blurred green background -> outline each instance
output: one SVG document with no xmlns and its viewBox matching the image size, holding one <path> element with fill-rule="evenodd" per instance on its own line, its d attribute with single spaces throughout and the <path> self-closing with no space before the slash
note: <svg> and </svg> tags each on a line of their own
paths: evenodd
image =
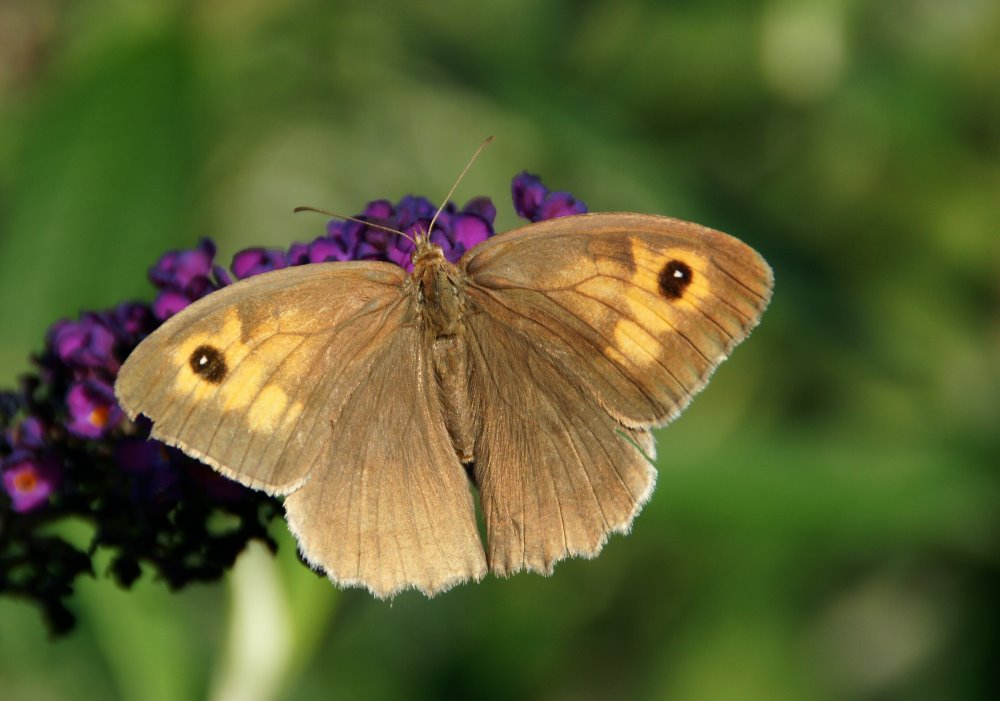
<svg viewBox="0 0 1000 701">
<path fill-rule="evenodd" d="M 499 230 L 514 225 L 508 180 L 522 168 L 540 174 L 552 188 L 571 190 L 595 209 L 672 214 L 733 233 L 760 250 L 776 269 L 775 299 L 760 327 L 680 420 L 658 435 L 658 488 L 628 537 L 614 537 L 597 560 L 563 562 L 550 579 L 528 575 L 464 586 L 431 601 L 409 592 L 386 604 L 356 590 L 338 592 L 299 564 L 287 538 L 276 560 L 251 550 L 226 582 L 173 594 L 147 576 L 134 592 L 120 592 L 102 575 L 81 581 L 74 603 L 81 625 L 67 640 L 50 641 L 34 608 L 0 600 L 0 698 L 269 701 L 340 698 L 945 699 L 996 698 L 1000 641 L 1000 108 L 1000 5 L 990 0 L 607 2 L 434 2 L 2 0 L 0 10 L 0 382 L 11 387 L 52 320 L 151 293 L 144 272 L 162 251 L 213 236 L 224 261 L 245 245 L 283 246 L 321 234 L 323 219 L 290 211 L 302 203 L 353 213 L 369 199 L 415 193 L 439 200 L 483 136 L 497 137 L 461 185 L 456 200 L 487 194 L 499 205 Z"/>
</svg>

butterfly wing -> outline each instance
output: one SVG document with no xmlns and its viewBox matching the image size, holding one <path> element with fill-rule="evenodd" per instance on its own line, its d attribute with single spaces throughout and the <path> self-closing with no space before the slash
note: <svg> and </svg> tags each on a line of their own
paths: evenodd
<svg viewBox="0 0 1000 701">
<path fill-rule="evenodd" d="M 332 421 L 332 444 L 337 450 L 328 470 L 316 471 L 306 485 L 285 500 L 289 524 L 309 562 L 324 567 L 332 580 L 342 585 L 367 587 L 374 595 L 385 597 L 412 586 L 431 596 L 469 578 L 479 579 L 486 574 L 486 562 L 475 518 L 470 482 L 445 430 L 437 387 L 422 342 L 425 338 L 419 326 L 403 326 L 380 353 L 365 378 Z M 373 420 L 372 407 L 378 407 L 378 420 Z"/>
<path fill-rule="evenodd" d="M 169 319 L 133 351 L 120 370 L 115 389 L 120 402 L 130 417 L 142 413 L 153 421 L 152 436 L 176 446 L 245 485 L 281 495 L 294 490 L 322 457 L 330 436 L 326 422 L 344 403 L 373 360 L 380 341 L 390 336 L 401 324 L 403 270 L 388 264 L 357 263 L 298 266 L 251 277 L 206 296 Z"/>
<path fill-rule="evenodd" d="M 553 219 L 487 240 L 468 253 L 461 263 L 470 279 L 470 295 L 491 312 L 503 307 L 511 324 L 541 342 L 552 356 L 570 363 L 601 405 L 627 426 L 647 428 L 661 425 L 678 415 L 722 360 L 755 327 L 770 299 L 773 279 L 769 266 L 753 249 L 731 236 L 691 223 L 665 217 L 634 214 L 600 213 Z"/>
<path fill-rule="evenodd" d="M 506 573 L 523 568 L 548 571 L 554 561 L 569 554 L 596 555 L 609 532 L 626 530 L 652 488 L 655 473 L 633 444 L 651 454 L 651 429 L 676 417 L 726 356 L 757 323 L 771 296 L 772 270 L 755 251 L 732 237 L 697 225 L 668 218 L 633 214 L 591 214 L 550 220 L 490 239 L 469 252 L 460 264 L 469 278 L 472 391 L 483 416 L 481 438 L 475 446 L 476 474 L 486 518 L 490 567 Z M 486 397 L 505 397 L 502 409 L 492 406 Z"/>
<path fill-rule="evenodd" d="M 474 412 L 482 420 L 474 446 L 474 478 L 479 488 L 488 537 L 488 560 L 491 571 L 504 575 L 527 569 L 548 574 L 556 561 L 570 555 L 594 556 L 600 549 L 609 532 L 627 530 L 634 514 L 647 499 L 655 481 L 655 471 L 642 454 L 617 431 L 622 427 L 597 404 L 577 378 L 538 343 L 538 339 L 518 330 L 499 308 L 487 314 L 473 314 L 467 324 L 471 373 L 470 392 Z"/>
<path fill-rule="evenodd" d="M 343 584 L 365 585 L 383 597 L 409 585 L 431 593 L 466 578 L 482 576 L 485 566 L 466 474 L 453 451 L 445 451 L 447 434 L 427 378 L 424 357 L 407 322 L 414 297 L 404 290 L 405 271 L 391 264 L 367 262 L 308 265 L 284 269 L 244 280 L 201 299 L 166 322 L 132 353 L 120 371 L 115 392 L 131 417 L 141 412 L 153 420 L 153 436 L 176 446 L 243 484 L 275 494 L 290 494 L 285 503 L 288 520 L 306 559 Z"/>
</svg>

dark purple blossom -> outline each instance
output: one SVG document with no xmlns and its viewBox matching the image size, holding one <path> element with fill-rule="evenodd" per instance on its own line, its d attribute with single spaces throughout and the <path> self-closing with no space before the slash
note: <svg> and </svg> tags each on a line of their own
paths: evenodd
<svg viewBox="0 0 1000 701">
<path fill-rule="evenodd" d="M 463 214 L 470 215 L 475 215 L 492 227 L 495 221 L 497 213 L 496 207 L 490 199 L 486 197 L 477 197 L 469 200 L 463 209 Z"/>
<path fill-rule="evenodd" d="M 177 251 L 171 251 L 163 255 L 155 265 L 149 271 L 150 280 L 159 288 L 175 288 L 183 290 L 193 285 L 199 284 L 201 280 L 209 278 L 212 271 L 214 258 L 216 250 L 214 243 L 208 238 L 202 238 L 196 248 Z"/>
<path fill-rule="evenodd" d="M 105 368 L 117 370 L 112 354 L 116 338 L 99 314 L 85 313 L 76 321 L 63 320 L 56 323 L 49 332 L 48 345 L 59 359 L 68 366 L 76 368 Z"/>
<path fill-rule="evenodd" d="M 213 273 L 215 280 L 219 287 L 229 286 L 234 280 L 229 271 L 222 266 L 217 264 L 213 266 Z"/>
<path fill-rule="evenodd" d="M 6 426 L 22 407 L 24 399 L 22 394 L 18 392 L 3 389 L 0 393 L 0 426 Z"/>
<path fill-rule="evenodd" d="M 160 291 L 153 303 L 152 307 L 153 313 L 157 319 L 166 320 L 186 307 L 194 300 L 188 295 L 181 291 L 170 289 L 165 289 Z"/>
<path fill-rule="evenodd" d="M 176 487 L 179 479 L 177 466 L 187 461 L 186 457 L 179 451 L 155 440 L 142 438 L 127 438 L 118 442 L 114 449 L 114 460 L 123 471 L 138 478 L 134 486 L 140 498 L 159 500 L 165 497 L 176 496 Z"/>
<path fill-rule="evenodd" d="M 392 216 L 395 208 L 389 200 L 385 199 L 379 199 L 368 202 L 363 211 L 357 218 L 362 220 L 371 219 L 384 219 Z"/>
<path fill-rule="evenodd" d="M 428 224 L 438 208 L 426 198 L 412 195 L 406 195 L 400 199 L 390 217 L 395 217 L 402 231 L 409 226 L 422 223 Z"/>
<path fill-rule="evenodd" d="M 382 260 L 395 263 L 408 270 L 412 270 L 410 258 L 414 249 L 412 241 L 396 232 L 401 232 L 412 237 L 427 230 L 436 211 L 435 206 L 425 198 L 407 195 L 394 205 L 386 200 L 378 200 L 370 203 L 358 218 L 394 231 L 388 231 L 355 221 L 330 221 L 327 228 L 327 235 L 307 244 L 295 244 L 289 249 L 288 260 L 293 265 L 309 262 L 356 260 Z M 487 198 L 472 199 L 460 210 L 452 203 L 448 203 L 442 210 L 430 235 L 431 240 L 442 248 L 448 260 L 455 262 L 468 250 L 494 233 L 493 226 L 497 210 Z"/>
<path fill-rule="evenodd" d="M 288 263 L 287 255 L 283 251 L 258 247 L 243 250 L 234 257 L 231 267 L 233 273 L 237 279 L 244 279 L 262 273 L 287 267 Z"/>
<path fill-rule="evenodd" d="M 76 382 L 70 387 L 66 400 L 69 416 L 66 429 L 73 435 L 81 438 L 94 439 L 101 438 L 117 427 L 124 420 L 124 415 L 115 398 L 112 387 L 98 380 L 88 380 L 80 382 Z"/>
<path fill-rule="evenodd" d="M 221 281 L 214 277 L 218 267 L 214 265 L 215 245 L 209 238 L 202 238 L 195 249 L 168 252 L 149 270 L 149 278 L 160 291 L 153 305 L 153 314 L 162 321 L 176 313 L 192 302 L 227 284 L 229 280 Z"/>
<path fill-rule="evenodd" d="M 45 504 L 54 490 L 58 487 L 61 477 L 57 462 L 52 457 L 41 457 L 29 451 L 16 451 L 3 460 L 2 475 L 4 489 L 10 497 L 12 509 L 17 512 L 27 512 L 39 508 Z"/>
<path fill-rule="evenodd" d="M 297 265 L 335 261 L 350 261 L 353 245 L 349 244 L 343 237 L 323 236 L 308 244 L 293 244 L 288 253 L 289 265 Z"/>
<path fill-rule="evenodd" d="M 539 177 L 524 171 L 514 178 L 512 182 L 512 193 L 515 209 L 519 215 L 533 222 L 576 214 L 584 213 L 588 211 L 587 205 L 567 192 L 551 192 L 541 181 Z"/>
<path fill-rule="evenodd" d="M 456 258 L 460 258 L 465 252 L 492 235 L 491 225 L 479 216 L 473 215 L 461 215 L 452 219 L 451 225 L 452 233 L 452 239 L 451 244 Z"/>
<path fill-rule="evenodd" d="M 12 450 L 39 450 L 45 445 L 47 426 L 38 416 L 29 416 L 8 430 L 6 438 L 8 444 Z"/>
<path fill-rule="evenodd" d="M 133 302 L 128 302 L 119 305 L 110 311 L 106 316 L 106 325 L 112 331 L 117 343 L 132 347 L 159 325 L 149 305 Z"/>
</svg>

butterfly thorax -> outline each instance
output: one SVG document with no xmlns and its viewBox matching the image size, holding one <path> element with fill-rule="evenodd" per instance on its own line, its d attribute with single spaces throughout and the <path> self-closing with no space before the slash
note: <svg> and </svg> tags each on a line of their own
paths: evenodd
<svg viewBox="0 0 1000 701">
<path fill-rule="evenodd" d="M 423 238 L 419 238 L 413 257 L 413 271 L 411 275 L 418 292 L 418 307 L 428 335 L 432 338 L 455 336 L 460 333 L 465 304 L 464 286 L 460 270 L 446 259 L 441 248 Z"/>
</svg>

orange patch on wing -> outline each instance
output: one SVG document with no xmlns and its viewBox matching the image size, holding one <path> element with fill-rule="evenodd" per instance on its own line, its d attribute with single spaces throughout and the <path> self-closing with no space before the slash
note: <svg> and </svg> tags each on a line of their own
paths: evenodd
<svg viewBox="0 0 1000 701">
<path fill-rule="evenodd" d="M 276 427 L 288 404 L 287 394 L 279 387 L 275 385 L 268 385 L 261 390 L 251 405 L 247 415 L 250 426 L 254 431 L 272 431 Z"/>
</svg>

